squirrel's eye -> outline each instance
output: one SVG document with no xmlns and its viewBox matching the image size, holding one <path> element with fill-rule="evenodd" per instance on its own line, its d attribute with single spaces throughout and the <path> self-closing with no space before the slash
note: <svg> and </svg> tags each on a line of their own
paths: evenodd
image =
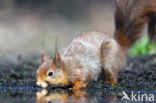
<svg viewBox="0 0 156 103">
<path fill-rule="evenodd" d="M 53 76 L 53 72 L 51 70 L 49 73 L 48 71 L 48 76 Z"/>
</svg>

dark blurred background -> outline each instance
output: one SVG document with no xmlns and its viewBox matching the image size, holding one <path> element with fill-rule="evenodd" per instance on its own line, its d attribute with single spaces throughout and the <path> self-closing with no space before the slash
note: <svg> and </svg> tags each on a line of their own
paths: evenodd
<svg viewBox="0 0 156 103">
<path fill-rule="evenodd" d="M 20 54 L 24 58 L 32 57 L 33 56 L 38 58 L 43 48 L 48 54 L 52 54 L 54 50 L 55 39 L 58 38 L 58 48 L 60 49 L 66 46 L 71 39 L 76 35 L 82 32 L 91 30 L 95 30 L 104 31 L 108 33 L 113 34 L 113 30 L 114 26 L 113 21 L 113 17 L 114 9 L 113 0 L 1 0 L 0 3 L 0 63 L 8 62 L 8 61 L 12 62 L 16 62 Z M 44 47 L 42 43 L 44 39 Z"/>
</svg>

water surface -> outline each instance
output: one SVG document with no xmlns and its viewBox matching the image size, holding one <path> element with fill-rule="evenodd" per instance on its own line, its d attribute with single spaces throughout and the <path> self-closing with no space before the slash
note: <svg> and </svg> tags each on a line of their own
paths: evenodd
<svg viewBox="0 0 156 103">
<path fill-rule="evenodd" d="M 121 101 L 121 97 L 123 96 L 122 91 L 117 93 L 111 93 L 111 94 L 104 92 L 101 90 L 84 90 L 74 91 L 67 89 L 52 89 L 48 90 L 39 88 L 37 87 L 19 86 L 9 87 L 1 86 L 0 89 L 0 103 L 155 103 L 156 101 L 154 102 L 138 102 L 126 101 L 128 100 Z M 145 93 L 149 94 L 150 93 L 155 95 L 156 97 L 156 91 L 140 91 L 141 93 Z M 125 89 L 125 92 L 130 93 L 130 91 L 126 91 Z M 134 92 L 138 93 L 137 91 Z"/>
</svg>

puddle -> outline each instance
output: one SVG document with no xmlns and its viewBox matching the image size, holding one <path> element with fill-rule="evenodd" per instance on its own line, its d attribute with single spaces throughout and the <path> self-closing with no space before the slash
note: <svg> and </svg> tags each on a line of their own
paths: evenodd
<svg viewBox="0 0 156 103">
<path fill-rule="evenodd" d="M 15 103 L 118 103 L 115 101 L 118 101 L 117 96 L 104 96 L 101 92 L 101 95 L 91 95 L 89 94 L 84 90 L 73 92 L 69 90 L 63 89 L 52 90 L 50 91 L 43 89 L 32 87 L 0 87 L 0 99 L 1 103 L 10 103 L 8 102 Z"/>
<path fill-rule="evenodd" d="M 87 91 L 89 90 L 83 90 L 75 91 L 75 92 L 68 89 L 58 89 L 50 90 L 42 89 L 38 87 L 20 86 L 9 87 L 1 86 L 0 89 L 0 103 L 155 103 L 156 101 L 154 102 L 144 102 L 146 101 L 140 102 L 135 102 L 126 100 L 122 101 L 121 102 L 122 95 L 123 97 L 122 90 L 120 93 L 116 93 L 109 95 L 107 93 L 107 95 L 100 90 L 96 90 L 96 92 L 90 92 L 93 90 Z M 156 97 L 156 91 L 149 92 L 145 91 L 138 92 L 141 94 L 141 93 L 152 94 Z M 130 91 L 124 91 L 128 93 L 129 96 Z M 134 92 L 138 93 L 137 91 Z"/>
</svg>

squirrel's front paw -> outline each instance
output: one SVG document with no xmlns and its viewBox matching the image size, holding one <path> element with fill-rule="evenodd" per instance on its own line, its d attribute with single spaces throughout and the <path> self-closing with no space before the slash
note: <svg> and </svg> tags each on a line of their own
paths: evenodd
<svg viewBox="0 0 156 103">
<path fill-rule="evenodd" d="M 73 87 L 72 90 L 78 90 L 82 88 L 85 88 L 86 87 L 86 83 L 82 81 L 77 81 L 73 83 Z"/>
</svg>

